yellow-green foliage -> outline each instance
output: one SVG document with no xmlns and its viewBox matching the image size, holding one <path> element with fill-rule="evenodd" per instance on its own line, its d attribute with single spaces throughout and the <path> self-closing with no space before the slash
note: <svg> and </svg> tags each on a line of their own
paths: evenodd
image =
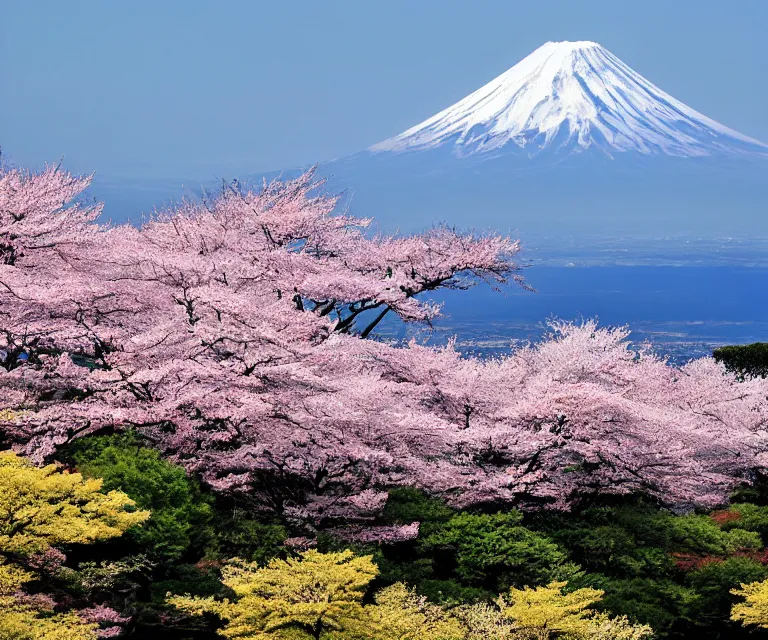
<svg viewBox="0 0 768 640">
<path fill-rule="evenodd" d="M 461 622 L 465 631 L 464 640 L 548 640 L 549 636 L 547 630 L 537 629 L 530 629 L 522 630 L 515 625 L 513 621 L 503 615 L 497 606 L 486 603 L 479 603 L 474 605 L 458 607 L 452 611 Z"/>
<path fill-rule="evenodd" d="M 731 593 L 738 596 L 744 597 L 744 602 L 738 603 L 733 606 L 731 612 L 731 619 L 742 623 L 746 625 L 756 625 L 762 628 L 768 628 L 768 580 L 760 582 L 756 582 L 748 584 L 742 584 L 740 589 L 731 590 Z"/>
<path fill-rule="evenodd" d="M 232 639 L 272 639 L 299 640 L 307 639 L 338 640 L 463 640 L 465 634 L 459 621 L 442 608 L 429 602 L 400 583 L 379 591 L 375 604 L 363 605 L 362 601 L 369 584 L 379 571 L 370 556 L 357 557 L 350 551 L 324 554 L 311 549 L 298 558 L 274 561 L 260 569 L 256 564 L 237 561 L 224 568 L 224 582 L 238 597 L 233 601 L 217 601 L 211 598 L 174 597 L 168 600 L 180 609 L 193 614 L 214 613 L 228 622 L 219 634 Z"/>
<path fill-rule="evenodd" d="M 546 640 L 557 638 L 572 640 L 645 640 L 653 635 L 648 626 L 633 625 L 625 618 L 612 618 L 589 608 L 603 597 L 601 591 L 586 588 L 564 594 L 565 582 L 555 582 L 545 587 L 517 589 L 498 599 L 496 606 L 481 604 L 448 610 L 429 602 L 400 582 L 384 589 L 375 596 L 375 604 L 362 605 L 365 592 L 378 570 L 369 556 L 357 557 L 350 551 L 325 554 L 311 550 L 294 559 L 273 561 L 264 568 L 237 560 L 223 569 L 224 583 L 237 595 L 233 601 L 176 596 L 169 599 L 170 603 L 191 614 L 213 613 L 227 622 L 219 634 L 231 639 L 252 640 Z"/>
<path fill-rule="evenodd" d="M 13 594 L 17 592 L 23 584 L 30 581 L 34 577 L 31 573 L 11 564 L 5 564 L 4 561 L 0 561 L 0 596 L 4 596 Z"/>
<path fill-rule="evenodd" d="M 0 452 L 0 552 L 25 554 L 43 550 L 57 544 L 90 543 L 119 536 L 128 529 L 145 521 L 150 512 L 133 510 L 134 502 L 120 491 L 100 492 L 101 479 L 85 479 L 78 473 L 63 473 L 54 464 L 39 469 L 25 459 L 10 451 Z"/>
<path fill-rule="evenodd" d="M 73 613 L 44 615 L 30 607 L 24 607 L 13 602 L 7 603 L 4 598 L 0 598 L 0 640 L 95 640 L 97 636 L 95 631 L 97 625 L 86 623 Z"/>
<path fill-rule="evenodd" d="M 376 596 L 376 604 L 365 607 L 365 616 L 362 620 L 361 638 L 374 637 L 378 640 L 463 640 L 465 636 L 464 628 L 456 618 L 448 614 L 442 607 L 428 602 L 425 597 L 418 595 L 401 583 L 397 583 L 379 592 Z"/>
<path fill-rule="evenodd" d="M 653 631 L 649 626 L 632 624 L 626 616 L 609 618 L 607 614 L 599 613 L 592 618 L 590 626 L 584 635 L 575 637 L 591 640 L 646 640 L 652 638 L 654 635 Z"/>
<path fill-rule="evenodd" d="M 13 565 L 0 564 L 0 640 L 95 640 L 97 625 L 88 624 L 74 614 L 56 614 L 33 607 L 24 603 L 16 595 L 24 584 L 34 577 L 31 574 Z"/>
<path fill-rule="evenodd" d="M 553 582 L 546 586 L 537 588 L 511 589 L 508 596 L 504 596 L 499 599 L 500 612 L 504 617 L 515 621 L 518 627 L 527 628 L 544 628 L 558 633 L 579 634 L 588 628 L 593 613 L 589 608 L 602 598 L 604 592 L 589 588 L 580 589 L 564 594 L 563 589 L 567 583 L 563 582 Z"/>
<path fill-rule="evenodd" d="M 0 554 L 23 555 L 44 551 L 54 545 L 72 543 L 89 543 L 118 536 L 129 528 L 145 521 L 150 515 L 145 511 L 131 511 L 134 504 L 123 492 L 100 493 L 101 480 L 84 480 L 80 474 L 63 473 L 54 465 L 36 469 L 28 460 L 8 451 L 0 452 Z M 55 614 L 20 594 L 21 588 L 36 576 L 15 565 L 0 561 L 0 640 L 95 640 L 97 625 L 87 624 L 74 613 Z"/>
<path fill-rule="evenodd" d="M 639 640 L 652 637 L 653 633 L 650 627 L 643 625 L 632 625 L 625 617 L 610 618 L 607 614 L 593 611 L 590 607 L 600 601 L 603 595 L 602 591 L 590 588 L 579 589 L 568 593 L 563 593 L 566 582 L 553 582 L 546 586 L 537 588 L 511 589 L 508 596 L 502 596 L 497 602 L 501 617 L 512 621 L 514 629 L 536 633 L 533 637 L 563 637 L 572 640 Z M 548 635 L 541 636 L 541 631 L 546 631 Z"/>
<path fill-rule="evenodd" d="M 210 598 L 175 597 L 170 599 L 171 604 L 192 614 L 212 612 L 228 622 L 220 633 L 224 637 L 250 639 L 273 638 L 296 640 L 308 638 L 334 638 L 355 637 L 344 633 L 358 627 L 365 614 L 362 600 L 368 585 L 378 572 L 370 556 L 357 557 L 350 551 L 325 554 L 310 549 L 299 558 L 277 559 L 260 569 L 256 563 L 234 562 L 223 569 L 223 583 L 237 595 L 234 601 L 216 601 Z"/>
</svg>

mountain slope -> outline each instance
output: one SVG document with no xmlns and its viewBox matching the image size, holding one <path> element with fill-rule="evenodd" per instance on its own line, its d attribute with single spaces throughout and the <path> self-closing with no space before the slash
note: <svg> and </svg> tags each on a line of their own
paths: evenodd
<svg viewBox="0 0 768 640">
<path fill-rule="evenodd" d="M 646 155 L 666 155 L 688 157 L 720 155 L 759 155 L 768 157 L 768 146 L 716 122 L 675 99 L 638 74 L 606 49 L 594 42 L 548 42 L 504 73 L 462 100 L 399 135 L 372 146 L 371 152 L 399 152 L 448 147 L 455 156 L 521 151 L 532 156 L 545 149 L 573 151 L 595 148 L 610 156 L 618 152 L 634 151 Z"/>
<path fill-rule="evenodd" d="M 440 221 L 463 228 L 488 229 L 515 233 L 531 246 L 551 252 L 590 254 L 611 260 L 626 250 L 651 254 L 648 238 L 673 242 L 685 261 L 701 261 L 704 251 L 691 252 L 692 246 L 721 246 L 709 240 L 740 237 L 747 242 L 727 246 L 752 247 L 759 241 L 768 255 L 768 147 L 710 119 L 664 93 L 595 42 L 546 43 L 514 67 L 463 100 L 401 134 L 356 154 L 318 164 L 317 176 L 327 179 L 325 191 L 345 194 L 339 208 L 349 204 L 356 215 L 374 218 L 383 231 L 417 231 Z M 245 183 L 295 175 L 309 167 L 238 176 Z M 108 215 L 114 216 L 115 188 L 98 181 L 108 202 Z M 171 199 L 167 191 L 153 195 L 154 201 Z M 738 262 L 739 250 L 728 251 L 728 260 Z M 147 192 L 133 189 L 132 195 L 150 198 Z M 204 186 L 214 191 L 221 183 L 212 182 Z M 745 249 L 743 260 L 752 260 Z"/>
</svg>

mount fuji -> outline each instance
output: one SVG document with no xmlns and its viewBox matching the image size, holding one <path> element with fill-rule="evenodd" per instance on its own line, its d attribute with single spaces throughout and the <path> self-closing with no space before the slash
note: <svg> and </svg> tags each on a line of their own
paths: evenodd
<svg viewBox="0 0 768 640">
<path fill-rule="evenodd" d="M 519 234 L 529 245 L 554 246 L 606 243 L 607 238 L 621 238 L 630 245 L 642 238 L 678 238 L 683 251 L 689 238 L 768 238 L 768 146 L 705 116 L 657 87 L 599 44 L 592 42 L 548 42 L 505 72 L 466 97 L 407 130 L 351 156 L 320 164 L 318 170 L 333 190 L 346 190 L 356 214 L 375 217 L 384 229 L 421 229 L 439 220 L 464 228 L 490 228 Z"/>
<path fill-rule="evenodd" d="M 594 147 L 609 156 L 632 150 L 646 155 L 661 154 L 684 157 L 694 157 L 721 154 L 755 154 L 768 157 L 768 146 L 717 123 L 680 102 L 645 79 L 600 45 L 593 42 L 548 42 L 504 73 L 462 100 L 399 135 L 372 146 L 371 152 L 402 152 L 449 146 L 457 157 L 520 149 L 532 155 L 548 149 L 577 151 Z"/>
<path fill-rule="evenodd" d="M 748 251 L 768 264 L 768 146 L 713 120 L 669 95 L 596 42 L 548 42 L 471 94 L 407 130 L 355 154 L 318 164 L 317 175 L 327 180 L 326 191 L 345 194 L 341 205 L 349 203 L 354 214 L 375 219 L 381 230 L 411 232 L 441 221 L 462 229 L 491 229 L 520 236 L 534 255 L 587 253 L 622 257 L 625 250 L 653 253 L 660 242 L 679 254 L 689 254 L 693 245 L 706 248 L 684 259 L 689 263 L 726 254 L 740 263 Z M 97 195 L 109 202 L 124 200 L 125 209 L 137 211 L 174 198 L 170 184 L 129 190 L 135 200 L 128 202 L 124 186 L 103 184 Z M 240 174 L 241 181 L 266 177 L 292 177 L 308 167 L 265 174 Z"/>
</svg>

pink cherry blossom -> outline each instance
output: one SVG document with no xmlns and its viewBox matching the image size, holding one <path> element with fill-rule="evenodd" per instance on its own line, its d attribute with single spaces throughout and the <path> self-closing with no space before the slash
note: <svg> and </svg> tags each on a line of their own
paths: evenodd
<svg viewBox="0 0 768 640">
<path fill-rule="evenodd" d="M 369 526 L 353 525 L 329 529 L 327 532 L 336 537 L 347 542 L 362 544 L 391 544 L 417 539 L 419 531 L 419 521 L 406 525 L 391 525 Z"/>
<path fill-rule="evenodd" d="M 320 527 L 373 527 L 392 486 L 416 486 L 462 506 L 494 501 L 565 508 L 596 493 L 644 492 L 669 503 L 718 504 L 733 486 L 767 464 L 768 380 L 739 382 L 708 357 L 677 369 L 646 350 L 630 350 L 627 329 L 555 323 L 548 338 L 498 359 L 463 358 L 451 344 L 438 349 L 413 342 L 400 348 L 367 338 L 387 313 L 407 322 L 429 323 L 440 310 L 422 298 L 425 292 L 486 282 L 495 287 L 521 283 L 517 241 L 493 234 L 461 234 L 444 227 L 410 237 L 372 235 L 367 220 L 333 212 L 337 200 L 320 195 L 311 174 L 251 191 L 234 184 L 202 203 L 188 202 L 152 218 L 141 227 L 95 225 L 99 208 L 68 204 L 89 182 L 50 169 L 37 174 L 8 171 L 0 175 L 0 236 L 6 239 L 0 275 L 0 437 L 42 463 L 73 438 L 134 427 L 153 445 L 220 492 L 248 492 L 261 507 Z"/>
<path fill-rule="evenodd" d="M 102 604 L 78 611 L 78 615 L 87 622 L 100 624 L 100 628 L 95 631 L 98 638 L 111 638 L 116 637 L 122 634 L 124 630 L 123 626 L 132 620 L 130 617 L 121 615 L 116 611 L 108 606 Z"/>
</svg>

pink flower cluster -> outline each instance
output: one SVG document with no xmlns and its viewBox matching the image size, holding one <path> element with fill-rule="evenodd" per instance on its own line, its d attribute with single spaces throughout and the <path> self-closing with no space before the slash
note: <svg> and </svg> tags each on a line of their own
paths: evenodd
<svg viewBox="0 0 768 640">
<path fill-rule="evenodd" d="M 78 612 L 81 618 L 83 618 L 86 622 L 99 624 L 100 628 L 95 632 L 99 638 L 112 638 L 121 635 L 123 631 L 123 625 L 127 624 L 131 619 L 130 617 L 122 616 L 112 608 L 102 604 L 85 609 Z"/>
<path fill-rule="evenodd" d="M 414 522 L 407 525 L 394 525 L 366 526 L 356 525 L 334 528 L 327 531 L 332 535 L 347 542 L 361 544 L 391 544 L 417 539 L 419 532 L 420 522 Z"/>
</svg>

